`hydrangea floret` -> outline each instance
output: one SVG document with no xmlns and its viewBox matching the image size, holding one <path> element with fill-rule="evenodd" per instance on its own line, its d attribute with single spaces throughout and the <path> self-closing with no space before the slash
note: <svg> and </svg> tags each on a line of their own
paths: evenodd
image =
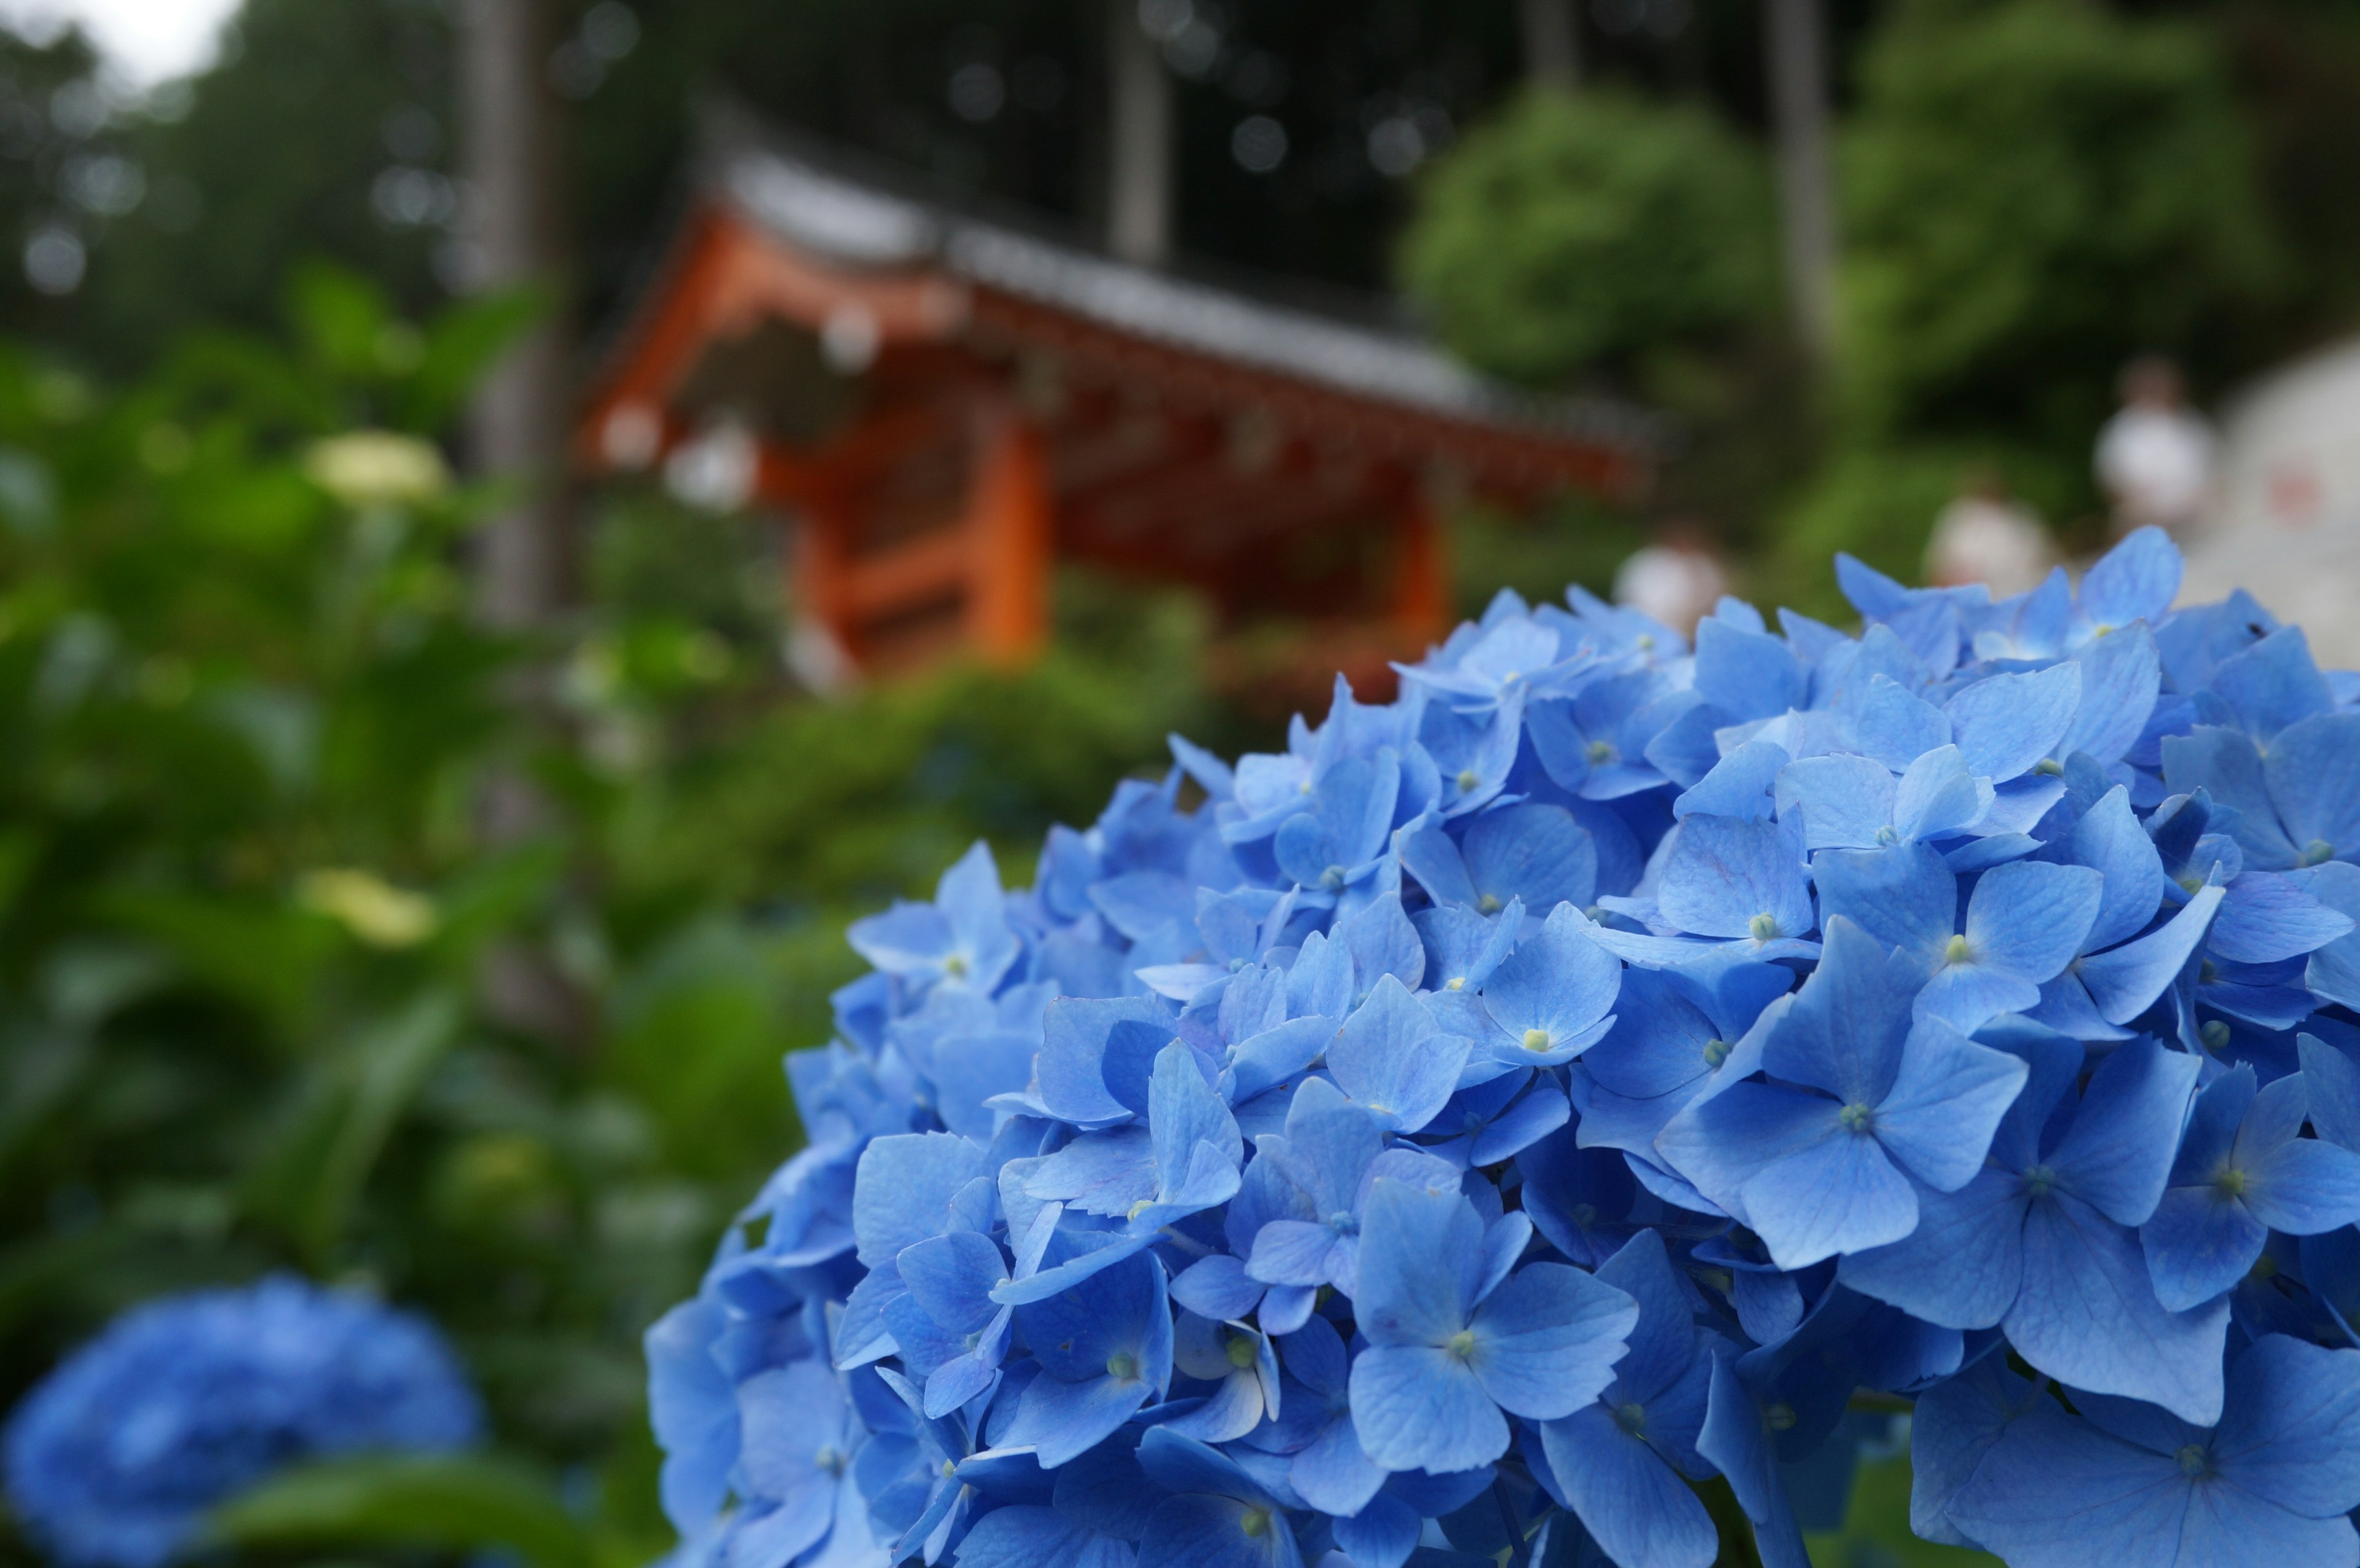
<svg viewBox="0 0 2360 1568">
<path fill-rule="evenodd" d="M 126 1312 L 53 1370 L 13 1411 L 5 1438 L 8 1498 L 33 1539 L 66 1568 L 152 1568 L 197 1549 L 202 1515 L 214 1505 L 297 1461 L 364 1452 L 435 1452 L 467 1446 L 482 1434 L 482 1407 L 449 1346 L 427 1320 L 357 1296 L 318 1289 L 290 1276 L 275 1276 L 246 1289 L 200 1290 L 151 1302 Z"/>
<path fill-rule="evenodd" d="M 850 929 L 872 972 L 836 995 L 836 1039 L 787 1063 L 808 1139 L 729 1229 L 702 1288 L 648 1335 L 664 1499 L 692 1568 L 838 1568 L 912 1560 L 972 1568 L 1397 1568 L 1416 1560 L 1706 1568 L 1722 1546 L 1699 1488 L 1724 1480 L 1766 1568 L 1805 1568 L 1801 1530 L 1840 1519 L 1857 1450 L 1908 1408 L 1916 1530 L 2019 1564 L 2360 1563 L 2360 677 L 2327 672 L 2250 597 L 2177 609 L 2180 558 L 2153 529 L 2020 597 L 1907 587 L 1839 557 L 1857 632 L 1724 600 L 1689 639 L 1582 592 L 1536 608 L 1506 593 L 1368 704 L 1340 681 L 1325 720 L 1231 766 L 1175 737 L 1167 777 L 1124 783 L 1091 828 L 1051 831 L 1031 888 L 1008 890 L 981 844 L 945 875 L 932 904 L 902 904 Z"/>
</svg>

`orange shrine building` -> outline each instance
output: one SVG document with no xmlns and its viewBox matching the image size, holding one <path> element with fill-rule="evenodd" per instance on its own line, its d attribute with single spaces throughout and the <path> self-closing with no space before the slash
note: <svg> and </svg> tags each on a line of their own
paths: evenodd
<svg viewBox="0 0 2360 1568">
<path fill-rule="evenodd" d="M 731 504 L 755 504 L 792 517 L 791 591 L 801 637 L 817 636 L 845 676 L 884 676 L 962 652 L 1011 664 L 1030 658 L 1049 636 L 1052 573 L 1065 560 L 1202 592 L 1225 628 L 1280 616 L 1315 627 L 1326 669 L 1414 655 L 1448 631 L 1454 611 L 1439 510 L 1471 495 L 1524 506 L 1566 487 L 1610 496 L 1635 495 L 1649 479 L 1651 421 L 1617 405 L 1532 397 L 1477 376 L 1409 334 L 1126 263 L 1007 218 L 977 216 L 810 146 L 742 129 L 717 136 L 671 250 L 612 350 L 577 434 L 580 461 L 605 473 L 666 466 Z"/>
</svg>

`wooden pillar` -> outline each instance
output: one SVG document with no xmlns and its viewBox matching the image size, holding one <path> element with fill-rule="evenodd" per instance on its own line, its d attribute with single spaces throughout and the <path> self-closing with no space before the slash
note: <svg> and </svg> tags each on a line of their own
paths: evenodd
<svg viewBox="0 0 2360 1568">
<path fill-rule="evenodd" d="M 1397 522 L 1398 566 L 1393 618 L 1404 645 L 1418 649 L 1446 638 L 1453 623 L 1451 568 L 1447 539 L 1435 499 L 1427 484 L 1413 481 L 1404 488 Z"/>
<path fill-rule="evenodd" d="M 1053 544 L 1053 502 L 1041 436 L 1012 407 L 996 401 L 978 414 L 975 464 L 964 525 L 970 552 L 967 619 L 967 637 L 988 662 L 1018 666 L 1035 657 L 1048 639 Z"/>
</svg>

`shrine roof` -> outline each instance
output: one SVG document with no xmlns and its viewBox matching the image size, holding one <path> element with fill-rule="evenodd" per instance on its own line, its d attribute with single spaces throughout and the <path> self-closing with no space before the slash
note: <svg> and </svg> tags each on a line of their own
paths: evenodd
<svg viewBox="0 0 2360 1568">
<path fill-rule="evenodd" d="M 1378 404 L 1516 432 L 1644 454 L 1662 443 L 1661 421 L 1642 409 L 1604 399 L 1542 396 L 1514 388 L 1467 369 L 1410 331 L 1266 298 L 1257 291 L 1124 262 L 1053 232 L 1031 217 L 986 212 L 923 189 L 910 177 L 729 114 L 708 118 L 704 191 L 768 235 L 839 267 L 888 271 L 933 270 L 1161 347 L 1317 385 Z"/>
</svg>

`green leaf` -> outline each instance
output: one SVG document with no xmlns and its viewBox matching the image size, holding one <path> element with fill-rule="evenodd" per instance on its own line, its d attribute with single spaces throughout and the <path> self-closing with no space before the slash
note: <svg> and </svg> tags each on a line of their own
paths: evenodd
<svg viewBox="0 0 2360 1568">
<path fill-rule="evenodd" d="M 497 1546 L 519 1552 L 539 1568 L 590 1568 L 594 1555 L 589 1537 L 561 1504 L 547 1480 L 521 1464 L 495 1454 L 368 1455 L 328 1461 L 283 1472 L 216 1509 L 209 1520 L 209 1535 L 225 1544 L 259 1547 L 404 1545 L 461 1550 Z"/>
<path fill-rule="evenodd" d="M 462 300 L 438 317 L 427 330 L 421 360 L 405 388 L 402 411 L 405 423 L 414 429 L 434 430 L 449 421 L 492 364 L 531 328 L 552 313 L 555 303 L 546 289 L 527 287 L 497 290 Z"/>
<path fill-rule="evenodd" d="M 456 1036 L 463 1011 L 454 995 L 436 989 L 421 996 L 401 1011 L 376 1021 L 314 1065 L 292 1121 L 256 1171 L 250 1186 L 255 1205 L 287 1227 L 313 1259 L 324 1259 L 341 1238 L 388 1138 Z"/>
<path fill-rule="evenodd" d="M 290 312 L 311 354 L 328 370 L 342 376 L 366 378 L 378 367 L 378 339 L 393 318 L 383 289 L 366 275 L 330 264 L 314 262 L 297 268 L 290 290 Z"/>
<path fill-rule="evenodd" d="M 462 1012 L 455 996 L 437 991 L 427 995 L 356 1041 L 355 1080 L 350 1103 L 322 1162 L 311 1205 L 308 1232 L 316 1253 L 323 1254 L 339 1236 L 391 1130 L 455 1038 Z"/>
</svg>

